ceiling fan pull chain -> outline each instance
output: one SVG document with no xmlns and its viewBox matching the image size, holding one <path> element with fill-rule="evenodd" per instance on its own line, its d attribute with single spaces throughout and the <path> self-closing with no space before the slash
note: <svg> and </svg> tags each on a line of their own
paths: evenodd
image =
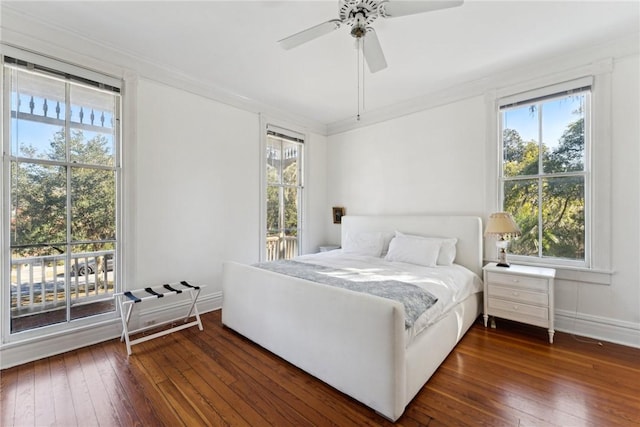
<svg viewBox="0 0 640 427">
<path fill-rule="evenodd" d="M 362 41 L 362 45 L 363 57 L 361 69 L 362 75 L 362 107 L 363 113 L 366 109 L 365 104 L 365 75 L 364 54 L 364 49 L 366 41 L 363 36 Z"/>
<path fill-rule="evenodd" d="M 357 47 L 357 55 L 356 57 L 357 61 L 356 65 L 357 83 L 357 121 L 360 121 L 360 61 L 360 43 L 361 39 L 356 39 Z"/>
</svg>

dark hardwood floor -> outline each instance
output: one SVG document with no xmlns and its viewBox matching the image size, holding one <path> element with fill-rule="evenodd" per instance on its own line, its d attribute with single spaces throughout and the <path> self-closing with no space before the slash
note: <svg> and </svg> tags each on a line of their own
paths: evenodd
<svg viewBox="0 0 640 427">
<path fill-rule="evenodd" d="M 393 425 L 367 407 L 344 395 L 221 325 L 219 311 L 203 315 L 204 331 L 192 328 L 135 346 L 133 355 L 127 359 L 124 343 L 114 340 L 1 371 L 0 426 L 17 426 L 156 426 L 243 425 L 308 426 Z M 478 321 L 410 404 L 396 426 L 636 426 L 640 425 L 640 350 L 556 332 L 554 345 L 548 344 L 546 330 L 498 320 L 498 330 L 486 329 Z"/>
</svg>

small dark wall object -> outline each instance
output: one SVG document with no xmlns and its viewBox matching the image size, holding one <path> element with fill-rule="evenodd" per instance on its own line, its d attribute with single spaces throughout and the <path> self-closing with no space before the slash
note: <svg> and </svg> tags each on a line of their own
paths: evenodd
<svg viewBox="0 0 640 427">
<path fill-rule="evenodd" d="M 341 224 L 341 219 L 343 218 L 341 217 L 345 215 L 345 208 L 343 207 L 333 207 L 333 223 L 336 224 Z"/>
</svg>

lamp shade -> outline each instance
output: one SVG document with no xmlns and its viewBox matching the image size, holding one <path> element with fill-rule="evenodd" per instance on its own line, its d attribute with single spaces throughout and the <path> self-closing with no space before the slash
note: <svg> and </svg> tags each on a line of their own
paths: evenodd
<svg viewBox="0 0 640 427">
<path fill-rule="evenodd" d="M 493 235 L 497 235 L 505 237 L 508 236 L 519 236 L 521 232 L 510 213 L 504 212 L 498 212 L 490 215 L 484 234 L 486 236 Z"/>
</svg>

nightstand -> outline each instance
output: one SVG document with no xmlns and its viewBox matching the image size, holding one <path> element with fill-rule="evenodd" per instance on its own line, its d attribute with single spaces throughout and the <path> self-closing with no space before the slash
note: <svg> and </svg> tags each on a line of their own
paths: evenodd
<svg viewBox="0 0 640 427">
<path fill-rule="evenodd" d="M 495 263 L 489 263 L 483 268 L 484 282 L 484 326 L 487 327 L 489 315 L 542 327 L 548 328 L 549 342 L 553 344 L 554 326 L 554 285 L 555 269 L 516 265 L 512 264 L 509 268 L 497 267 Z"/>
</svg>

